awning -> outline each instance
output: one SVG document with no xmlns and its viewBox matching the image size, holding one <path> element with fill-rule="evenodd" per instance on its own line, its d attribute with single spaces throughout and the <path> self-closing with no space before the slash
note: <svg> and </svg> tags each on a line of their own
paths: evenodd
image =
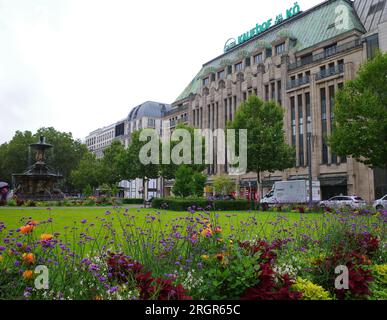
<svg viewBox="0 0 387 320">
<path fill-rule="evenodd" d="M 320 181 L 320 185 L 321 187 L 338 186 L 347 186 L 347 176 L 341 176 L 327 177 L 323 177 L 321 176 L 317 179 Z"/>
</svg>

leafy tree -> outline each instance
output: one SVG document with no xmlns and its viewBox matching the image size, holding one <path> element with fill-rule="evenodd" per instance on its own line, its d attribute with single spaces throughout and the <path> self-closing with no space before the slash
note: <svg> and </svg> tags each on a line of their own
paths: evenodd
<svg viewBox="0 0 387 320">
<path fill-rule="evenodd" d="M 143 199 L 145 200 L 147 196 L 146 191 L 146 185 L 149 179 L 155 179 L 159 177 L 159 164 L 155 163 L 143 164 L 140 160 L 140 152 L 143 146 L 144 146 L 151 140 L 144 141 L 140 141 L 140 131 L 136 131 L 131 134 L 131 142 L 129 146 L 122 155 L 120 161 L 119 166 L 119 170 L 123 179 L 132 180 L 137 179 L 142 179 L 143 183 Z"/>
<path fill-rule="evenodd" d="M 173 194 L 179 197 L 183 197 L 196 196 L 200 197 L 203 196 L 205 184 L 207 180 L 207 177 L 201 173 L 193 170 L 191 166 L 187 165 L 181 165 L 176 171 L 176 175 L 175 182 L 172 189 Z"/>
<path fill-rule="evenodd" d="M 22 173 L 26 171 L 27 167 L 35 162 L 35 154 L 29 149 L 29 145 L 38 141 L 40 136 L 46 136 L 46 142 L 54 145 L 53 149 L 47 152 L 46 157 L 47 164 L 56 171 L 63 175 L 64 178 L 61 184 L 62 191 L 67 191 L 72 189 L 70 175 L 73 170 L 77 168 L 82 158 L 87 151 L 87 147 L 78 140 L 74 140 L 71 133 L 60 132 L 51 127 L 49 128 L 41 128 L 34 134 L 29 131 L 22 132 L 17 131 L 12 139 L 7 143 L 0 145 L 0 179 L 11 183 L 13 173 Z"/>
<path fill-rule="evenodd" d="M 264 102 L 256 96 L 250 96 L 249 99 L 241 104 L 236 113 L 234 121 L 228 124 L 228 128 L 233 129 L 247 129 L 247 170 L 256 173 L 258 185 L 260 186 L 260 194 L 262 198 L 261 173 L 266 171 L 270 172 L 274 172 L 278 170 L 284 170 L 293 166 L 295 159 L 295 154 L 294 149 L 286 144 L 285 139 L 285 134 L 283 128 L 283 109 L 279 105 L 272 101 Z M 236 141 L 238 146 L 238 131 Z"/>
<path fill-rule="evenodd" d="M 123 178 L 121 170 L 121 162 L 123 157 L 125 153 L 125 149 L 123 145 L 120 141 L 113 141 L 111 145 L 104 150 L 104 155 L 101 161 L 101 174 L 100 183 L 104 183 L 113 186 L 120 182 Z"/>
<path fill-rule="evenodd" d="M 83 190 L 89 186 L 92 188 L 98 187 L 101 182 L 101 174 L 102 170 L 101 165 L 101 161 L 97 159 L 95 155 L 87 151 L 83 157 L 80 162 L 79 166 L 71 172 L 70 178 L 72 183 L 75 188 L 79 190 Z"/>
<path fill-rule="evenodd" d="M 10 183 L 12 182 L 12 173 L 21 173 L 26 171 L 27 167 L 30 163 L 29 158 L 33 159 L 33 157 L 29 155 L 29 145 L 37 141 L 30 131 L 21 132 L 17 130 L 12 140 L 7 143 L 2 144 L 0 147 L 0 180 Z"/>
<path fill-rule="evenodd" d="M 329 140 L 334 152 L 343 156 L 350 156 L 363 163 L 371 167 L 376 167 L 387 168 L 387 54 L 383 54 L 379 53 L 374 59 L 369 61 L 362 66 L 355 80 L 347 82 L 343 90 L 338 92 L 335 99 L 334 120 L 334 127 L 332 135 Z"/>
<path fill-rule="evenodd" d="M 224 174 L 225 175 L 220 175 L 215 177 L 214 179 L 213 186 L 217 194 L 225 195 L 229 195 L 230 194 L 234 191 L 235 187 L 235 184 L 229 176 Z"/>
<path fill-rule="evenodd" d="M 194 195 L 198 197 L 202 197 L 204 192 L 204 188 L 207 180 L 207 177 L 203 174 L 200 172 L 195 172 L 194 170 L 192 177 L 193 195 Z"/>
<path fill-rule="evenodd" d="M 189 166 L 185 165 L 181 165 L 176 171 L 175 176 L 175 181 L 173 186 L 172 189 L 173 194 L 177 196 L 178 197 L 186 197 L 191 196 L 194 192 L 194 190 L 192 182 L 193 170 Z"/>
<path fill-rule="evenodd" d="M 204 137 L 201 141 L 202 147 L 202 164 L 194 164 L 195 145 L 195 141 L 194 132 L 195 128 L 184 124 L 178 124 L 175 129 L 183 129 L 188 131 L 190 135 L 191 139 L 191 160 L 192 164 L 184 164 L 190 167 L 194 171 L 198 172 L 202 172 L 206 168 L 205 161 L 205 152 Z M 180 166 L 172 162 L 172 159 L 170 164 L 160 164 L 160 176 L 167 179 L 174 179 L 177 171 Z M 178 144 L 182 142 L 181 138 L 180 141 L 170 141 L 170 156 L 173 150 Z M 160 142 L 160 160 L 162 160 L 162 146 L 164 142 Z"/>
<path fill-rule="evenodd" d="M 47 163 L 56 171 L 63 175 L 62 187 L 63 191 L 72 189 L 71 181 L 70 177 L 71 171 L 77 168 L 84 154 L 88 152 L 87 147 L 79 140 L 74 139 L 71 133 L 61 132 L 56 130 L 52 127 L 47 128 L 39 128 L 34 137 L 33 142 L 38 141 L 40 136 L 45 136 L 46 142 L 51 144 L 55 147 L 47 153 Z"/>
<path fill-rule="evenodd" d="M 85 188 L 83 190 L 83 194 L 85 197 L 89 197 L 93 194 L 93 190 L 90 184 L 87 184 Z"/>
</svg>

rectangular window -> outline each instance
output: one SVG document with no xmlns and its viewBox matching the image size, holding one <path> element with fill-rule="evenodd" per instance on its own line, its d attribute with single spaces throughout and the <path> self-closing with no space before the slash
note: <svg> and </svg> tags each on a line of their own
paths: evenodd
<svg viewBox="0 0 387 320">
<path fill-rule="evenodd" d="M 260 53 L 254 56 L 254 62 L 255 64 L 259 64 L 259 63 L 263 62 L 263 55 L 264 54 Z"/>
<path fill-rule="evenodd" d="M 299 128 L 299 166 L 301 166 L 301 167 L 305 165 L 304 160 L 304 127 L 303 114 L 303 110 L 302 95 L 298 95 L 297 99 L 298 101 L 298 108 Z"/>
<path fill-rule="evenodd" d="M 313 54 L 311 53 L 306 55 L 305 55 L 301 57 L 301 65 L 305 65 L 313 62 Z"/>
<path fill-rule="evenodd" d="M 291 113 L 291 119 L 292 137 L 291 142 L 292 146 L 295 146 L 296 144 L 296 126 L 295 109 L 295 97 L 291 97 L 290 99 Z"/>
<path fill-rule="evenodd" d="M 208 86 L 209 84 L 209 78 L 208 77 L 204 79 L 203 82 L 203 86 Z"/>
<path fill-rule="evenodd" d="M 242 71 L 243 67 L 242 62 L 235 64 L 235 72 L 239 72 Z"/>
<path fill-rule="evenodd" d="M 326 92 L 325 88 L 321 88 L 320 90 L 320 94 L 321 114 L 322 134 L 322 163 L 327 165 L 328 161 L 328 148 L 326 138 L 327 140 L 327 109 L 326 96 Z"/>
<path fill-rule="evenodd" d="M 228 99 L 226 99 L 228 98 L 224 99 L 224 116 L 225 124 L 227 124 L 228 118 L 227 109 L 227 105 Z"/>
<path fill-rule="evenodd" d="M 375 57 L 376 53 L 379 48 L 379 41 L 378 34 L 376 34 L 371 36 L 366 39 L 367 47 L 367 57 L 368 59 L 372 59 Z"/>
<path fill-rule="evenodd" d="M 275 87 L 275 82 L 271 83 L 271 99 L 272 101 L 276 101 L 276 97 L 275 92 L 276 94 Z"/>
<path fill-rule="evenodd" d="M 221 70 L 223 71 L 219 71 L 218 74 L 218 79 L 224 79 L 225 77 L 225 70 Z"/>
<path fill-rule="evenodd" d="M 277 81 L 277 90 L 278 98 L 277 100 L 279 105 L 282 105 L 282 88 L 281 83 L 282 85 L 281 81 Z"/>
<path fill-rule="evenodd" d="M 269 99 L 269 85 L 265 85 L 265 100 L 268 101 Z"/>
<path fill-rule="evenodd" d="M 245 67 L 250 67 L 251 63 L 251 58 L 249 57 L 248 56 L 245 60 Z"/>
<path fill-rule="evenodd" d="M 324 49 L 325 57 L 328 57 L 332 55 L 336 54 L 337 50 L 337 44 L 332 44 L 334 45 L 329 46 Z"/>
<path fill-rule="evenodd" d="M 334 116 L 334 104 L 335 92 L 335 88 L 334 86 L 330 86 L 329 89 L 330 111 L 331 128 L 331 132 L 333 130 Z M 336 164 L 338 159 L 336 154 L 332 153 L 332 158 L 331 162 L 332 164 Z"/>
<path fill-rule="evenodd" d="M 310 136 L 312 133 L 312 125 L 311 108 L 310 97 L 310 93 L 308 92 L 309 93 L 305 93 L 305 98 L 306 114 L 307 126 L 306 130 L 308 135 Z M 308 140 L 307 142 L 307 154 L 306 163 L 309 164 L 309 160 L 308 155 L 309 157 L 309 150 L 310 146 Z"/>
<path fill-rule="evenodd" d="M 273 56 L 272 55 L 272 48 L 267 48 L 266 51 L 266 58 Z"/>
<path fill-rule="evenodd" d="M 232 66 L 230 65 L 228 66 L 227 67 L 227 75 L 228 75 L 232 74 Z"/>
<path fill-rule="evenodd" d="M 280 44 L 275 47 L 276 53 L 276 55 L 279 55 L 283 53 L 284 51 L 285 53 L 285 43 L 282 43 Z"/>
</svg>

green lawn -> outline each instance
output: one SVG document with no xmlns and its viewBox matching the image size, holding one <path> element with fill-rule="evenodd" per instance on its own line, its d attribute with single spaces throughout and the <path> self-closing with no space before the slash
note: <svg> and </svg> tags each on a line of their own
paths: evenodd
<svg viewBox="0 0 387 320">
<path fill-rule="evenodd" d="M 67 227 L 71 227 L 75 224 L 79 226 L 82 220 L 87 220 L 87 224 L 93 223 L 97 224 L 100 223 L 100 219 L 105 219 L 110 222 L 119 230 L 120 224 L 119 220 L 125 212 L 125 208 L 117 208 L 109 207 L 97 208 L 77 207 L 53 208 L 49 210 L 46 208 L 28 208 L 24 207 L 6 208 L 4 207 L 0 209 L 0 221 L 5 224 L 8 230 L 13 229 L 17 229 L 30 219 L 40 222 L 52 218 L 54 223 L 44 225 L 39 227 L 39 232 L 57 232 L 61 233 Z M 238 231 L 248 233 L 255 236 L 269 235 L 273 229 L 275 223 L 277 230 L 279 225 L 285 228 L 291 226 L 296 222 L 299 223 L 302 216 L 312 224 L 320 220 L 321 214 L 278 213 L 270 212 L 255 212 L 232 211 L 228 212 L 216 212 L 211 213 L 212 221 L 218 213 L 217 224 L 221 226 L 225 235 Z M 178 223 L 187 216 L 200 217 L 199 213 L 193 214 L 186 212 L 177 212 L 164 210 L 148 209 L 141 209 L 129 208 L 127 213 L 134 218 L 136 226 L 140 226 L 147 227 L 146 220 L 151 216 L 155 216 L 162 220 L 155 225 L 160 229 L 169 229 L 174 224 Z M 286 217 L 287 221 L 278 217 Z M 160 212 L 159 216 L 156 212 Z"/>
</svg>

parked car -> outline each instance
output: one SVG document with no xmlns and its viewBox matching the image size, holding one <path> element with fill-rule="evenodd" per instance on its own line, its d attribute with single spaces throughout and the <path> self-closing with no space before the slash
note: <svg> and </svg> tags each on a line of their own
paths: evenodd
<svg viewBox="0 0 387 320">
<path fill-rule="evenodd" d="M 329 199 L 330 200 L 321 201 L 320 203 L 320 207 L 325 208 L 329 208 L 336 209 L 343 208 L 358 209 L 363 208 L 367 206 L 367 204 L 365 200 L 358 196 L 336 196 Z"/>
<path fill-rule="evenodd" d="M 382 209 L 387 210 L 387 195 L 386 195 L 380 199 L 376 200 L 375 201 L 373 205 L 373 207 L 377 210 L 378 210 Z"/>
</svg>

